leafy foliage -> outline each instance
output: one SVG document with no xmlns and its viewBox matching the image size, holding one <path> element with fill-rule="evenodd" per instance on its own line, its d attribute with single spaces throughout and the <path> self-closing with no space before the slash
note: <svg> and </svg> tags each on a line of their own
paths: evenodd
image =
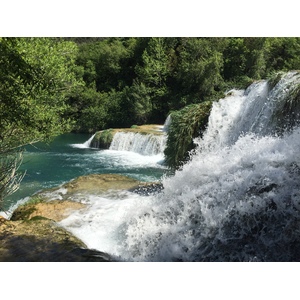
<svg viewBox="0 0 300 300">
<path fill-rule="evenodd" d="M 182 109 L 184 106 L 220 98 L 225 90 L 235 88 L 244 88 L 254 81 L 263 78 L 281 70 L 296 69 L 300 67 L 299 56 L 299 38 L 266 38 L 262 37 L 206 38 L 190 38 L 155 37 L 151 38 L 129 38 L 75 39 L 79 46 L 77 61 L 78 67 L 83 68 L 83 78 L 86 86 L 78 93 L 70 98 L 70 103 L 69 117 L 77 120 L 77 131 L 87 131 L 100 130 L 112 127 L 128 126 L 132 124 L 153 123 L 163 123 L 170 111 Z M 104 93 L 107 100 L 102 102 L 95 99 L 103 98 Z M 86 97 L 87 92 L 90 96 Z"/>
<path fill-rule="evenodd" d="M 21 161 L 22 153 L 20 149 L 24 145 L 42 140 L 48 140 L 53 136 L 71 129 L 71 121 L 65 118 L 64 114 L 68 108 L 65 101 L 71 92 L 82 84 L 78 76 L 78 68 L 75 64 L 77 52 L 77 46 L 72 42 L 64 42 L 56 39 L 42 38 L 0 38 L 0 163 L 0 200 L 17 189 L 22 176 L 16 172 Z"/>
<path fill-rule="evenodd" d="M 70 42 L 59 42 L 51 39 L 33 38 L 1 38 L 0 44 L 0 152 L 9 149 L 40 140 L 49 138 L 70 129 L 70 121 L 63 118 L 63 114 L 68 108 L 65 101 L 68 96 L 75 87 L 80 85 L 80 81 L 76 77 L 75 66 L 76 50 L 76 45 Z"/>
<path fill-rule="evenodd" d="M 2 206 L 4 198 L 14 193 L 18 189 L 21 182 L 25 174 L 17 173 L 17 171 L 22 162 L 22 151 L 11 151 L 8 153 L 0 153 L 0 210 L 2 210 Z"/>
</svg>

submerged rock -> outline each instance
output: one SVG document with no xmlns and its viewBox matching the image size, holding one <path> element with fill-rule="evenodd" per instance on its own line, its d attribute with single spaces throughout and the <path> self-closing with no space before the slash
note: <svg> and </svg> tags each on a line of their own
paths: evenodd
<svg viewBox="0 0 300 300">
<path fill-rule="evenodd" d="M 72 195 L 76 193 L 92 193 L 97 194 L 109 191 L 110 190 L 128 190 L 139 186 L 140 181 L 132 178 L 121 175 L 115 174 L 93 174 L 91 175 L 81 176 L 77 178 L 62 186 L 62 188 L 66 189 L 65 194 L 61 196 L 65 199 L 69 198 Z"/>
</svg>

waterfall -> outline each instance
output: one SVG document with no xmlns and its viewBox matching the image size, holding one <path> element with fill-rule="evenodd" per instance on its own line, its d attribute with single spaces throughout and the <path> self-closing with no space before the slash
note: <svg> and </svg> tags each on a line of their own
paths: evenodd
<svg viewBox="0 0 300 300">
<path fill-rule="evenodd" d="M 299 79 L 300 75 L 296 72 L 290 72 L 283 77 L 274 88 L 270 90 L 268 81 L 263 80 L 252 84 L 245 91 L 241 90 L 234 90 L 230 91 L 228 96 L 214 103 L 209 120 L 208 128 L 206 134 L 200 142 L 204 147 L 220 146 L 219 147 L 229 146 L 235 143 L 242 135 L 252 133 L 256 136 L 262 136 L 279 133 L 296 125 L 299 119 L 300 111 L 300 102 L 295 99 L 295 94 L 299 93 Z"/>
<path fill-rule="evenodd" d="M 125 192 L 119 200 L 108 201 L 108 198 L 90 198 L 91 207 L 86 223 L 80 214 L 64 221 L 65 226 L 77 234 L 91 247 L 108 252 L 123 260 L 127 261 L 300 261 L 300 255 L 300 128 L 298 124 L 300 75 L 296 72 L 288 72 L 274 87 L 267 81 L 256 82 L 246 90 L 233 90 L 224 98 L 214 103 L 211 112 L 207 129 L 202 138 L 196 138 L 197 148 L 193 153 L 189 162 L 173 175 L 162 179 L 163 189 L 161 193 L 144 197 Z M 84 240 L 90 234 L 94 238 Z"/>
<path fill-rule="evenodd" d="M 114 136 L 111 144 L 109 149 L 111 150 L 126 151 L 130 151 L 138 153 L 144 155 L 155 155 L 163 153 L 165 147 L 166 139 L 165 135 L 144 134 L 129 132 L 117 132 Z"/>
<path fill-rule="evenodd" d="M 164 132 L 168 132 L 169 127 L 171 123 L 171 115 L 169 114 L 166 119 L 163 126 L 163 130 Z"/>
<path fill-rule="evenodd" d="M 95 135 L 94 133 L 88 140 L 81 144 L 71 144 L 72 147 L 77 148 L 84 148 L 82 149 L 86 148 L 89 148 L 91 145 L 91 143 Z"/>
</svg>

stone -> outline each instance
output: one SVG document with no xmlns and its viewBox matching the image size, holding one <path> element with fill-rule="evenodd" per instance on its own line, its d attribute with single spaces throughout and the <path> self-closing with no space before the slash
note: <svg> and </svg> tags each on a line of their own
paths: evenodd
<svg viewBox="0 0 300 300">
<path fill-rule="evenodd" d="M 112 260 L 108 254 L 96 250 L 88 249 L 85 244 L 70 233 L 58 225 L 55 221 L 41 217 L 36 216 L 26 221 L 12 221 L 2 218 L 0 222 L 0 262 L 68 262 L 70 261 L 75 262 L 79 261 L 86 262 L 107 262 Z"/>
<path fill-rule="evenodd" d="M 49 202 L 42 202 L 34 204 L 22 205 L 17 208 L 13 213 L 11 220 L 15 221 L 18 220 L 29 220 L 37 216 L 41 216 L 58 222 L 62 220 L 70 215 L 72 211 L 81 209 L 85 207 L 85 205 L 81 203 L 67 200 L 62 201 L 60 200 L 54 200 Z"/>
<path fill-rule="evenodd" d="M 91 174 L 93 175 L 81 176 L 59 187 L 43 191 L 32 196 L 27 203 L 18 207 L 13 213 L 10 220 L 0 216 L 0 261 L 14 262 L 19 261 L 42 262 L 51 261 L 96 261 L 101 262 L 114 261 L 107 253 L 88 248 L 84 243 L 56 223 L 69 216 L 72 211 L 77 210 L 85 209 L 85 204 L 77 201 L 71 201 L 79 194 L 99 194 L 107 192 L 111 190 L 115 191 L 122 190 L 136 190 L 141 186 L 141 182 L 137 180 L 124 176 L 116 174 Z"/>
</svg>

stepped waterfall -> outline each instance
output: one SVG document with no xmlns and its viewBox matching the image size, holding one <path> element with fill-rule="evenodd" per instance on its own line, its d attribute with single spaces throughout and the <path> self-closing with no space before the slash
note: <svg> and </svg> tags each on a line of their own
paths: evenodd
<svg viewBox="0 0 300 300">
<path fill-rule="evenodd" d="M 114 133 L 112 141 L 109 147 L 109 150 L 134 152 L 146 156 L 163 155 L 164 150 L 166 145 L 167 133 L 166 126 L 157 126 L 157 133 L 144 133 L 125 131 L 118 131 Z M 71 146 L 78 148 L 86 148 L 93 147 L 98 148 L 99 146 L 97 142 L 93 142 L 96 133 L 85 142 L 81 144 L 74 144 Z"/>
<path fill-rule="evenodd" d="M 173 175 L 162 179 L 163 190 L 159 193 L 148 196 L 143 196 L 130 193 L 122 195 L 122 199 L 110 201 L 106 198 L 90 198 L 91 205 L 85 219 L 76 212 L 61 223 L 81 238 L 88 246 L 107 252 L 123 261 L 300 261 L 300 128 L 299 124 L 300 100 L 300 75 L 297 71 L 284 74 L 277 82 L 262 81 L 254 83 L 246 90 L 233 90 L 224 98 L 213 104 L 207 128 L 202 137 L 194 139 L 198 147 L 193 151 L 190 161 Z"/>
</svg>

